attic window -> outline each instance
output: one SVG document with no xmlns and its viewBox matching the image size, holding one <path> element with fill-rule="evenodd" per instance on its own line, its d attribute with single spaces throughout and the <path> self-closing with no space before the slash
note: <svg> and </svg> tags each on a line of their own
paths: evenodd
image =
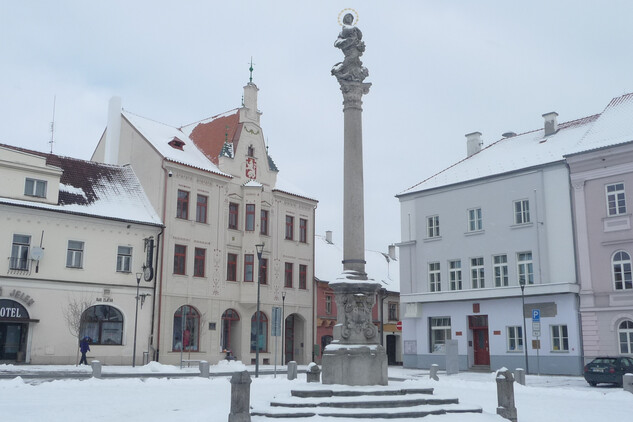
<svg viewBox="0 0 633 422">
<path fill-rule="evenodd" d="M 183 150 L 183 146 L 185 145 L 185 142 L 184 142 L 175 136 L 168 144 L 172 147 L 176 149 Z"/>
<path fill-rule="evenodd" d="M 247 156 L 248 155 L 250 157 L 254 157 L 254 149 L 252 145 L 251 144 L 248 148 Z"/>
</svg>

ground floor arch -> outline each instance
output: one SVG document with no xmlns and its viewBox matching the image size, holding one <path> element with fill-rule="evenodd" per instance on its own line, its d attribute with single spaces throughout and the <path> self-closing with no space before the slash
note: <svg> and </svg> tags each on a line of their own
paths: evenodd
<svg viewBox="0 0 633 422">
<path fill-rule="evenodd" d="M 283 362 L 286 363 L 291 361 L 295 361 L 299 364 L 306 364 L 310 362 L 304 362 L 306 338 L 306 320 L 300 314 L 294 313 L 286 316 L 284 323 L 284 346 L 283 348 L 284 358 Z"/>
</svg>

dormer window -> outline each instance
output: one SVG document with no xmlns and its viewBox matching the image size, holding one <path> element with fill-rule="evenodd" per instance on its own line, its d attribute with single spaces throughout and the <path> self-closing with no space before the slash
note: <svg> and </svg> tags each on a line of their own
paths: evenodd
<svg viewBox="0 0 633 422">
<path fill-rule="evenodd" d="M 247 155 L 250 157 L 254 157 L 254 149 L 252 145 L 251 144 L 248 148 Z"/>
<path fill-rule="evenodd" d="M 185 142 L 184 142 L 175 136 L 168 144 L 173 148 L 180 150 L 183 150 L 183 148 L 185 144 Z"/>
<path fill-rule="evenodd" d="M 32 179 L 30 178 L 26 178 L 25 185 L 25 189 L 24 194 L 27 196 L 32 196 L 41 198 L 45 198 L 46 194 L 47 182 L 43 180 Z"/>
</svg>

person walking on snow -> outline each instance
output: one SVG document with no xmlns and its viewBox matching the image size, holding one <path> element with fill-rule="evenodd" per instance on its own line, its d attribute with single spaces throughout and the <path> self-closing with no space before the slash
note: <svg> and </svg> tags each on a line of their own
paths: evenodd
<svg viewBox="0 0 633 422">
<path fill-rule="evenodd" d="M 80 345 L 81 359 L 79 363 L 80 365 L 83 364 L 88 365 L 87 361 L 86 354 L 90 350 L 89 343 L 89 337 L 85 337 L 80 341 Z"/>
</svg>

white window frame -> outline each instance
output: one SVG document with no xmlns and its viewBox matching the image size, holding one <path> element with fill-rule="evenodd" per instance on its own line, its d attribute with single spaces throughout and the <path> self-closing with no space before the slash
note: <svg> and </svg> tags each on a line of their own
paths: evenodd
<svg viewBox="0 0 633 422">
<path fill-rule="evenodd" d="M 332 300 L 333 296 L 330 294 L 326 294 L 325 297 L 325 312 L 327 315 L 331 315 L 332 313 Z"/>
<path fill-rule="evenodd" d="M 624 320 L 619 323 L 617 331 L 618 333 L 618 342 L 620 354 L 627 355 L 633 355 L 633 321 L 629 320 Z"/>
<path fill-rule="evenodd" d="M 451 317 L 431 317 L 429 321 L 430 343 L 430 353 L 445 353 L 445 341 L 451 339 Z"/>
<path fill-rule="evenodd" d="M 10 261 L 10 269 L 15 270 L 28 270 L 29 266 L 28 262 L 30 245 L 31 237 L 30 235 L 14 234 L 13 238 Z"/>
<path fill-rule="evenodd" d="M 532 251 L 526 251 L 517 253 L 517 271 L 519 282 L 519 284 L 521 279 L 524 279 L 526 284 L 534 284 L 533 264 L 532 255 Z"/>
<path fill-rule="evenodd" d="M 427 217 L 427 237 L 429 238 L 433 238 L 440 237 L 439 215 L 433 215 L 435 216 L 431 216 Z"/>
<path fill-rule="evenodd" d="M 119 272 L 130 273 L 132 264 L 132 256 L 133 248 L 129 246 L 118 246 L 117 251 L 117 262 L 116 271 Z"/>
<path fill-rule="evenodd" d="M 507 352 L 523 352 L 524 342 L 523 327 L 519 325 L 520 326 L 507 326 Z"/>
<path fill-rule="evenodd" d="M 42 198 L 46 198 L 47 186 L 47 181 L 43 180 L 30 178 L 26 178 L 25 183 L 25 188 L 24 192 L 25 196 L 29 196 Z"/>
<path fill-rule="evenodd" d="M 473 208 L 468 210 L 468 231 L 472 232 L 483 231 L 482 210 L 479 206 L 478 208 Z"/>
<path fill-rule="evenodd" d="M 440 263 L 438 262 L 432 262 L 428 264 L 429 284 L 429 292 L 441 292 L 441 284 Z"/>
<path fill-rule="evenodd" d="M 485 281 L 484 258 L 482 257 L 470 258 L 471 281 L 471 285 L 473 289 L 481 288 L 485 288 Z"/>
<path fill-rule="evenodd" d="M 507 255 L 505 254 L 493 255 L 493 272 L 495 287 L 504 287 L 509 285 L 508 268 Z"/>
<path fill-rule="evenodd" d="M 83 241 L 69 240 L 68 243 L 66 266 L 68 268 L 76 268 L 80 269 L 83 268 L 83 259 L 84 247 L 85 245 Z"/>
<path fill-rule="evenodd" d="M 515 225 L 527 224 L 531 222 L 530 218 L 529 201 L 528 199 L 523 199 L 519 200 L 513 201 L 514 221 Z"/>
<path fill-rule="evenodd" d="M 611 261 L 612 275 L 614 290 L 628 290 L 633 289 L 632 270 L 632 263 L 630 255 L 626 251 L 619 250 L 614 253 Z"/>
<path fill-rule="evenodd" d="M 568 329 L 566 324 L 560 324 L 558 325 L 550 325 L 551 345 L 551 352 L 569 352 L 569 344 Z"/>
<path fill-rule="evenodd" d="M 449 289 L 454 291 L 455 290 L 462 290 L 463 287 L 462 282 L 462 277 L 461 260 L 450 260 L 449 263 Z"/>
<path fill-rule="evenodd" d="M 626 202 L 625 187 L 623 182 L 620 182 L 611 184 L 605 186 L 605 190 L 607 211 L 607 216 L 613 216 L 626 214 Z"/>
</svg>

